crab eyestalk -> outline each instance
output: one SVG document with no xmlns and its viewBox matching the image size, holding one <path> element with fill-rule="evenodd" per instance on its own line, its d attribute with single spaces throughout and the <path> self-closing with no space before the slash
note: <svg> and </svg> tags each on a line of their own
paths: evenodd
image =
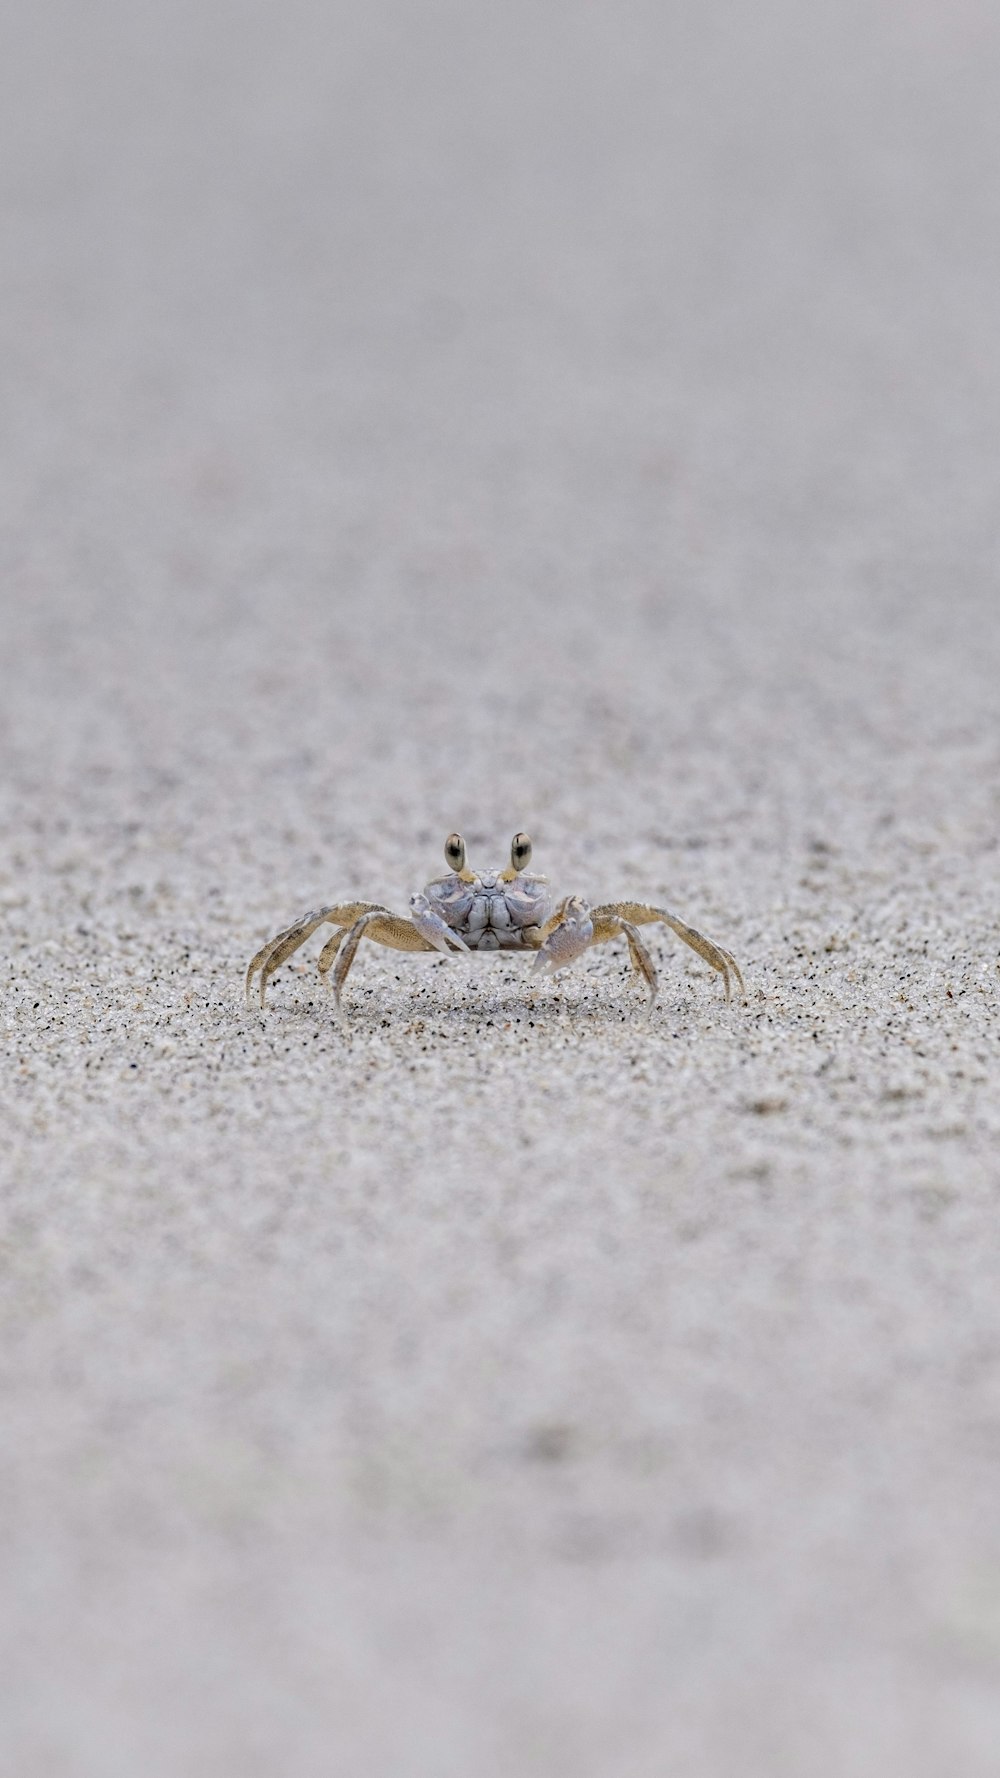
<svg viewBox="0 0 1000 1778">
<path fill-rule="evenodd" d="M 506 882 L 513 881 L 529 864 L 532 853 L 532 844 L 530 839 L 524 832 L 518 832 L 511 843 L 510 865 L 501 875 L 502 880 Z"/>
<path fill-rule="evenodd" d="M 527 868 L 532 856 L 532 844 L 530 839 L 524 832 L 520 832 L 514 836 L 511 846 L 511 867 L 517 873 Z"/>
<path fill-rule="evenodd" d="M 446 840 L 444 850 L 445 860 L 451 870 L 457 873 L 461 873 L 465 867 L 466 855 L 465 841 L 459 833 L 450 833 Z"/>
</svg>

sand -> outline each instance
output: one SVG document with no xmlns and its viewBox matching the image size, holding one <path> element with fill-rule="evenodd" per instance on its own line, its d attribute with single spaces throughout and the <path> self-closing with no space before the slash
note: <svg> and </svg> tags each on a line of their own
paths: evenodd
<svg viewBox="0 0 1000 1778">
<path fill-rule="evenodd" d="M 0 1767 L 22 1778 L 940 1778 L 992 1778 L 1000 1761 L 1000 1075 L 997 487 L 1000 461 L 998 16 L 990 6 L 598 5 L 346 4 L 40 3 L 9 20 L 0 76 L 2 412 L 2 1313 L 0 1353 Z M 519 961 L 358 956 L 339 1028 L 309 945 L 275 976 L 266 1015 L 243 1008 L 242 972 L 262 940 L 307 907 L 359 894 L 405 909 L 456 827 L 485 867 L 525 828 L 557 892 L 664 901 L 739 956 L 749 998 L 727 1008 L 717 978 L 663 931 L 660 1003 L 648 1024 L 619 945 L 541 983 Z"/>
</svg>

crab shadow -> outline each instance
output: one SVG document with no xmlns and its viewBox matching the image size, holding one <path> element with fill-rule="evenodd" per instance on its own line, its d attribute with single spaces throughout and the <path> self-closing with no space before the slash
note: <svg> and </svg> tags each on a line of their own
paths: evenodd
<svg viewBox="0 0 1000 1778">
<path fill-rule="evenodd" d="M 529 972 L 506 964 L 471 973 L 441 963 L 412 974 L 385 970 L 351 982 L 338 1015 L 331 995 L 301 980 L 295 985 L 276 976 L 268 997 L 267 1018 L 289 1023 L 332 1024 L 346 1036 L 376 1036 L 390 1027 L 401 1034 L 432 1024 L 456 1033 L 494 1027 L 604 1029 L 628 1024 L 638 1031 L 655 1028 L 663 1022 L 698 1018 L 694 997 L 699 986 L 710 987 L 707 971 L 704 983 L 687 976 L 674 984 L 665 982 L 653 1009 L 628 968 L 553 979 L 532 978 Z"/>
</svg>

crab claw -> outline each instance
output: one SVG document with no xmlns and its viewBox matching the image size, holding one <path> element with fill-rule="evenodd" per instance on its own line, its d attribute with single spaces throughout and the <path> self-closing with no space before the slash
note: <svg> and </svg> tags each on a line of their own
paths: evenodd
<svg viewBox="0 0 1000 1778">
<path fill-rule="evenodd" d="M 572 962 L 588 948 L 593 938 L 593 927 L 589 904 L 579 896 L 571 896 L 564 899 L 556 910 L 551 928 L 537 954 L 534 966 L 535 973 L 550 974 Z"/>
<path fill-rule="evenodd" d="M 445 956 L 454 956 L 457 950 L 468 953 L 468 947 L 462 938 L 447 925 L 433 909 L 426 895 L 417 892 L 410 899 L 411 921 L 424 939 Z"/>
</svg>

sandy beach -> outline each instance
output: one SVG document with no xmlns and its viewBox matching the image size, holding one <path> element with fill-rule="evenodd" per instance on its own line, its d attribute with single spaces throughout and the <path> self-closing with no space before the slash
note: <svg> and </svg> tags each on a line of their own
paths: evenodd
<svg viewBox="0 0 1000 1778">
<path fill-rule="evenodd" d="M 0 1206 L 0 1769 L 27 1778 L 989 1778 L 1000 1766 L 1000 567 L 999 19 L 988 5 L 605 5 L 335 4 L 43 0 L 7 23 L 0 67 L 0 635 L 0 916 L 3 938 Z M 457 828 L 476 866 L 502 866 L 520 828 L 557 893 L 664 903 L 736 954 L 748 984 L 743 1004 L 664 929 L 649 928 L 661 993 L 649 1021 L 620 942 L 545 980 L 515 956 L 456 961 L 361 948 L 338 1025 L 310 940 L 273 978 L 265 1014 L 244 1007 L 243 972 L 259 945 L 307 908 L 360 896 L 405 911 Z"/>
</svg>

